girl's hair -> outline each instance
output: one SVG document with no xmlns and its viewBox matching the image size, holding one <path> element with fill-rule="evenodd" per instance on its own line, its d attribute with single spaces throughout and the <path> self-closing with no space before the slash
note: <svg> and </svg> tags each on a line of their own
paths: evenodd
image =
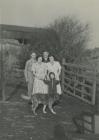
<svg viewBox="0 0 99 140">
<path fill-rule="evenodd" d="M 51 78 L 51 74 L 54 75 L 54 79 L 55 77 L 55 73 L 54 72 L 50 72 L 49 74 L 49 78 Z"/>
</svg>

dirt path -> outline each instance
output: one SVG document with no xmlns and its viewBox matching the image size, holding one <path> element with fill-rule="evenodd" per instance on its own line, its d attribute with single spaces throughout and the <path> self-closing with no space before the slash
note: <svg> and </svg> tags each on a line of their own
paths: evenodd
<svg viewBox="0 0 99 140">
<path fill-rule="evenodd" d="M 55 105 L 55 109 L 57 113 L 56 115 L 52 115 L 48 109 L 47 112 L 48 112 L 47 114 L 43 114 L 42 111 L 42 107 L 41 107 L 37 110 L 38 114 L 37 116 L 34 116 L 31 110 L 31 106 L 26 103 L 28 102 L 21 100 L 22 101 L 18 104 L 15 104 L 15 102 L 11 103 L 0 103 L 0 140 L 48 140 L 52 138 L 54 134 L 54 129 L 56 125 L 60 124 L 64 127 L 65 131 L 66 132 L 71 131 L 75 131 L 75 127 L 72 122 L 72 117 L 76 114 L 81 112 L 82 111 L 88 111 L 92 109 L 91 107 L 76 99 L 65 95 L 64 98 L 63 97 L 61 101 L 56 107 Z"/>
</svg>

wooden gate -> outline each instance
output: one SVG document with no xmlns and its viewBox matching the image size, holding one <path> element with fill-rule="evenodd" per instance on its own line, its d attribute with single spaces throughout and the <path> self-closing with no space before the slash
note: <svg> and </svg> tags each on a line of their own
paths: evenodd
<svg viewBox="0 0 99 140">
<path fill-rule="evenodd" d="M 92 69 L 91 67 L 79 65 L 76 64 L 66 63 L 65 60 L 63 60 L 62 79 L 63 92 L 69 94 L 82 100 L 90 104 L 94 105 L 95 103 L 96 87 L 96 72 L 94 68 Z"/>
</svg>

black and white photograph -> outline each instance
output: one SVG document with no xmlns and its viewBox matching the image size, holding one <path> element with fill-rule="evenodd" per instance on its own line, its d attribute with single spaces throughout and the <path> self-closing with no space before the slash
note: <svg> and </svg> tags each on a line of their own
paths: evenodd
<svg viewBox="0 0 99 140">
<path fill-rule="evenodd" d="M 0 140 L 99 140 L 99 13 L 98 15 L 99 7 L 99 0 L 0 0 Z"/>
</svg>

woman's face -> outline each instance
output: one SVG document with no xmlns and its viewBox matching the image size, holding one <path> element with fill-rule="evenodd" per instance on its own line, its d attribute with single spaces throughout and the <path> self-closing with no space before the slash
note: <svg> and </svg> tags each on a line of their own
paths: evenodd
<svg viewBox="0 0 99 140">
<path fill-rule="evenodd" d="M 38 61 L 39 63 L 42 62 L 42 57 L 38 57 Z"/>
<path fill-rule="evenodd" d="M 50 57 L 49 58 L 50 62 L 54 62 L 54 57 L 52 56 Z"/>
</svg>

